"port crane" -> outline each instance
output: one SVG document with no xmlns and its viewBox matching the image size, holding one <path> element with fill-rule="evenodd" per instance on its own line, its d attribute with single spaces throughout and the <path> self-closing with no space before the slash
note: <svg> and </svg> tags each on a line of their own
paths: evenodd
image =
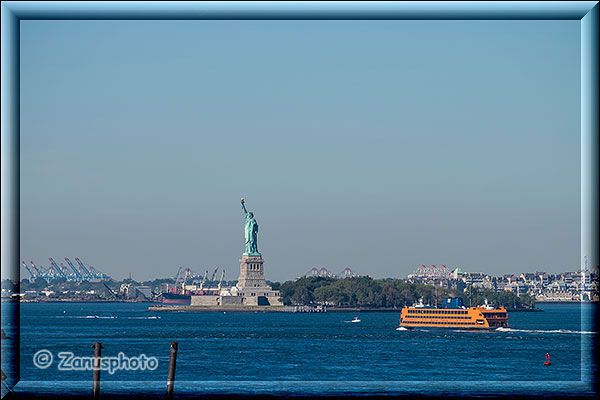
<svg viewBox="0 0 600 400">
<path fill-rule="evenodd" d="M 179 268 L 174 278 L 173 278 L 175 285 L 177 285 L 179 280 L 179 275 L 181 271 L 182 267 L 179 267 Z"/>
<path fill-rule="evenodd" d="M 209 282 L 212 284 L 214 283 L 214 280 L 217 272 L 219 268 L 219 266 L 217 266 L 214 271 Z"/>
<path fill-rule="evenodd" d="M 88 269 L 93 277 L 95 278 L 93 279 L 105 279 L 110 278 L 109 276 L 103 273 L 96 270 L 93 266 L 90 265 L 89 264 Z"/>
<path fill-rule="evenodd" d="M 93 279 L 94 278 L 90 271 L 87 269 L 83 263 L 79 258 L 75 257 L 75 260 L 78 264 L 81 270 L 82 270 L 89 280 Z"/>
<path fill-rule="evenodd" d="M 65 261 L 66 261 L 73 271 L 77 280 L 80 281 L 84 280 L 83 279 L 83 277 L 77 269 L 72 263 L 69 259 L 70 258 L 65 257 Z"/>
<path fill-rule="evenodd" d="M 336 275 L 338 278 L 343 279 L 355 277 L 356 277 L 360 276 L 354 272 L 349 268 L 351 267 L 346 267 L 342 272 Z"/>
<path fill-rule="evenodd" d="M 36 278 L 36 277 L 35 273 L 31 270 L 25 262 L 26 261 L 22 261 L 23 266 L 25 267 L 30 275 L 30 279 L 29 280 L 30 282 L 34 282 Z"/>
<path fill-rule="evenodd" d="M 33 262 L 34 261 L 30 261 L 31 266 L 36 273 L 37 277 L 42 277 L 40 278 L 46 279 L 46 278 L 45 274 L 41 271 L 37 267 Z"/>
<path fill-rule="evenodd" d="M 222 287 L 222 284 L 225 272 L 225 269 L 222 269 L 220 280 L 218 286 L 218 290 L 220 291 Z"/>
<path fill-rule="evenodd" d="M 203 290 L 204 286 L 205 283 L 207 278 L 208 272 L 208 270 L 206 270 L 202 280 L 199 287 L 200 290 Z"/>
<path fill-rule="evenodd" d="M 68 279 L 68 277 L 60 268 L 52 258 L 50 256 L 49 260 L 51 264 L 48 274 L 55 278 L 59 275 L 64 278 Z"/>
<path fill-rule="evenodd" d="M 74 275 L 73 274 L 68 268 L 63 265 L 63 263 L 60 263 L 59 266 L 61 270 L 67 277 L 69 279 L 73 280 Z"/>
<path fill-rule="evenodd" d="M 193 275 L 190 268 L 186 268 L 185 271 L 185 272 L 182 285 L 182 290 L 185 292 L 187 284 L 188 278 L 189 278 Z"/>
</svg>

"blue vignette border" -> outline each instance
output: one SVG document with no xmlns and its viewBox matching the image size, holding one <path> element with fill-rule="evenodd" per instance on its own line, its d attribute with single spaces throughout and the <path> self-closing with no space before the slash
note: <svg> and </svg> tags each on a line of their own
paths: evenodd
<svg viewBox="0 0 600 400">
<path fill-rule="evenodd" d="M 19 97 L 20 20 L 246 20 L 251 19 L 276 20 L 478 20 L 580 20 L 581 39 L 581 267 L 586 256 L 588 268 L 598 265 L 598 150 L 599 123 L 598 119 L 599 99 L 599 6 L 597 1 L 473 1 L 323 2 L 207 2 L 185 1 L 179 2 L 157 1 L 2 1 L 1 6 L 1 190 L 1 253 L 2 275 L 20 277 L 19 255 L 20 239 L 19 217 L 20 209 L 20 121 Z M 8 386 L 12 388 L 20 381 L 19 340 L 19 308 L 17 303 L 14 313 L 2 316 L 2 326 L 7 322 L 15 325 L 17 334 L 8 350 L 13 352 L 14 367 L 6 373 Z M 575 390 L 577 394 L 586 396 L 600 393 L 598 371 L 586 371 L 582 368 L 582 379 Z M 593 339 L 591 345 L 582 340 L 582 358 L 588 356 L 594 358 L 598 364 L 600 346 Z M 572 382 L 553 382 L 550 388 L 558 396 L 574 390 Z M 535 393 L 527 392 L 527 382 L 510 382 L 520 388 L 523 395 L 535 398 Z M 470 395 L 477 395 L 476 382 L 461 382 L 460 385 L 472 386 Z M 587 316 L 594 322 L 593 331 L 598 332 L 599 315 Z M 281 390 L 280 395 L 294 395 L 293 386 Z M 330 381 L 331 394 L 336 394 L 335 384 Z M 400 391 L 389 393 L 401 397 L 405 392 Z M 327 388 L 327 382 L 321 382 L 321 389 Z M 346 396 L 353 393 L 344 390 Z"/>
</svg>

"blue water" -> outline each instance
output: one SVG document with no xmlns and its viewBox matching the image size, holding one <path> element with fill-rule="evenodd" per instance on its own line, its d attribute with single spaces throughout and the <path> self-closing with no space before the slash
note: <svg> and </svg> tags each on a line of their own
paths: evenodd
<svg viewBox="0 0 600 400">
<path fill-rule="evenodd" d="M 510 330 L 473 332 L 456 330 L 425 329 L 413 331 L 397 331 L 399 314 L 383 312 L 305 314 L 212 312 L 208 313 L 149 312 L 147 303 L 25 303 L 21 306 L 21 379 L 24 390 L 52 390 L 57 381 L 69 381 L 75 387 L 89 387 L 91 371 L 59 371 L 56 367 L 59 352 L 72 352 L 77 356 L 93 356 L 92 344 L 97 341 L 103 344 L 103 357 L 115 356 L 122 351 L 128 357 L 143 355 L 156 357 L 159 363 L 157 370 L 102 372 L 102 381 L 107 388 L 120 386 L 109 381 L 127 381 L 133 389 L 163 390 L 167 372 L 170 340 L 179 342 L 176 378 L 179 390 L 186 388 L 185 381 L 213 381 L 201 390 L 234 390 L 253 387 L 260 392 L 282 387 L 273 385 L 278 381 L 287 381 L 292 391 L 307 392 L 328 388 L 334 392 L 369 381 L 369 390 L 393 390 L 399 380 L 406 391 L 406 381 L 450 382 L 445 385 L 469 385 L 476 381 L 528 382 L 527 386 L 550 387 L 559 381 L 568 386 L 567 380 L 577 384 L 590 370 L 592 361 L 581 354 L 582 341 L 588 346 L 595 334 L 589 331 L 588 312 L 594 304 L 542 304 L 543 313 L 515 312 L 509 314 Z M 42 349 L 48 349 L 55 357 L 54 363 L 47 369 L 36 368 L 32 361 L 35 353 Z M 550 353 L 552 366 L 543 366 L 546 353 Z M 349 323 L 354 316 L 360 317 L 361 323 Z M 489 386 L 505 390 L 501 383 Z"/>
</svg>

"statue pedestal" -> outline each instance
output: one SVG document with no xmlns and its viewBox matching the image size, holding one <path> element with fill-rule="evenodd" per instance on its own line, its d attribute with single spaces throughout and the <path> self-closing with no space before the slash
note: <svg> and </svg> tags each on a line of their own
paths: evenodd
<svg viewBox="0 0 600 400">
<path fill-rule="evenodd" d="M 236 287 L 238 296 L 244 296 L 244 304 L 249 305 L 282 305 L 279 299 L 280 296 L 279 291 L 276 291 L 266 284 L 263 267 L 264 259 L 259 255 L 253 255 L 243 254 L 240 260 L 240 273 Z"/>
<path fill-rule="evenodd" d="M 266 283 L 263 268 L 264 259 L 260 256 L 243 254 L 240 260 L 240 273 L 237 285 L 238 289 L 254 287 L 267 287 Z"/>
</svg>

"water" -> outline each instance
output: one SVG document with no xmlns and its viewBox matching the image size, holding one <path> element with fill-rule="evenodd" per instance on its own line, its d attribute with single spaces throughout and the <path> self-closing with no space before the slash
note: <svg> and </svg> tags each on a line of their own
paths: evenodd
<svg viewBox="0 0 600 400">
<path fill-rule="evenodd" d="M 581 378 L 589 372 L 591 361 L 584 357 L 582 370 L 582 340 L 587 346 L 595 336 L 586 320 L 582 321 L 581 307 L 593 308 L 591 304 L 546 304 L 538 306 L 545 312 L 515 312 L 509 314 L 510 328 L 497 331 L 471 331 L 428 329 L 397 331 L 399 313 L 317 313 L 313 314 L 212 312 L 208 313 L 148 312 L 148 304 L 128 303 L 25 303 L 21 305 L 21 372 L 22 390 L 56 390 L 57 381 L 70 382 L 73 388 L 89 391 L 91 371 L 59 371 L 56 367 L 59 352 L 72 352 L 77 356 L 92 356 L 92 342 L 99 341 L 104 345 L 103 356 L 117 356 L 120 351 L 129 357 L 143 355 L 156 357 L 159 363 L 157 370 L 102 372 L 102 382 L 108 389 L 124 386 L 110 381 L 126 381 L 131 390 L 155 390 L 162 394 L 167 373 L 170 340 L 178 341 L 177 380 L 179 390 L 206 391 L 248 390 L 261 393 L 280 390 L 304 393 L 345 390 L 386 392 L 395 389 L 422 391 L 424 386 L 411 386 L 408 381 L 430 381 L 429 387 L 468 387 L 477 381 L 500 381 L 484 385 L 489 390 L 507 391 L 504 381 L 523 382 L 528 389 L 553 390 L 558 381 L 566 391 L 581 392 Z M 46 369 L 35 368 L 32 357 L 39 349 L 47 349 L 55 356 L 54 364 Z M 550 353 L 552 366 L 543 366 L 546 353 Z M 185 381 L 204 381 L 205 385 L 186 385 Z M 287 389 L 283 389 L 276 381 L 287 381 Z M 349 323 L 356 315 L 361 323 Z M 479 393 L 483 388 L 471 388 Z"/>
</svg>

